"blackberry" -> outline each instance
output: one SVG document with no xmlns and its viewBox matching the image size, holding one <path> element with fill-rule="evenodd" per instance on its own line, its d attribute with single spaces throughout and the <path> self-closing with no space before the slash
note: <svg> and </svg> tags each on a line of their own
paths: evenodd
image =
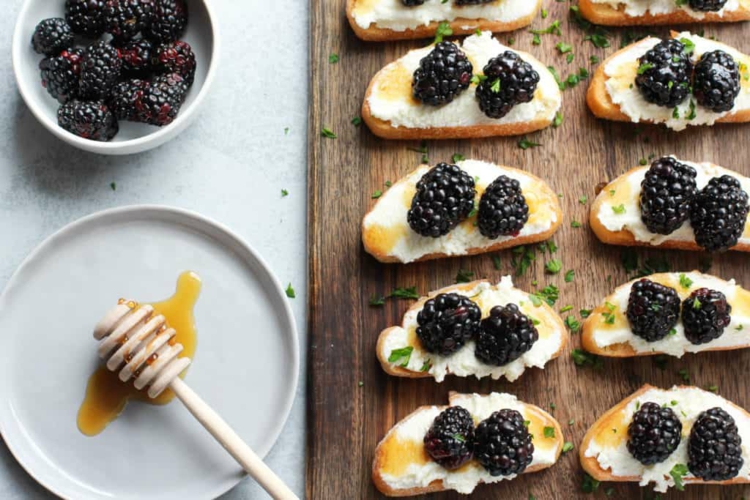
<svg viewBox="0 0 750 500">
<path fill-rule="evenodd" d="M 660 42 L 639 59 L 639 68 L 635 83 L 646 101 L 663 107 L 674 108 L 684 100 L 690 92 L 690 79 L 692 72 L 692 64 L 685 51 L 685 47 L 679 40 L 671 39 Z"/>
<path fill-rule="evenodd" d="M 737 426 L 732 416 L 719 407 L 715 407 L 701 413 L 691 429 L 688 445 L 688 470 L 695 476 L 707 481 L 726 481 L 737 476 L 744 463 L 741 446 L 742 442 Z"/>
<path fill-rule="evenodd" d="M 540 79 L 538 72 L 528 63 L 519 57 L 515 52 L 507 51 L 490 60 L 483 70 L 485 78 L 477 85 L 476 94 L 480 109 L 487 116 L 494 119 L 503 118 L 516 104 L 525 103 L 531 101 Z"/>
<path fill-rule="evenodd" d="M 103 40 L 91 45 L 85 49 L 81 63 L 80 90 L 81 96 L 86 99 L 102 99 L 107 97 L 120 76 L 122 65 L 118 49 Z"/>
<path fill-rule="evenodd" d="M 694 230 L 697 244 L 710 252 L 724 251 L 736 245 L 744 230 L 748 213 L 748 196 L 737 179 L 727 174 L 717 178 L 712 178 L 706 186 L 695 196 L 690 208 L 690 221 Z"/>
<path fill-rule="evenodd" d="M 126 42 L 118 45 L 122 62 L 122 73 L 131 76 L 146 76 L 152 71 L 151 62 L 154 52 L 153 44 L 148 39 L 139 39 Z"/>
<path fill-rule="evenodd" d="M 476 194 L 474 179 L 456 165 L 440 163 L 425 174 L 416 185 L 416 192 L 412 200 L 411 207 L 407 215 L 408 223 L 413 230 L 423 236 L 436 238 L 447 234 L 463 220 L 467 218 L 474 207 L 474 199 Z"/>
<path fill-rule="evenodd" d="M 452 354 L 460 348 L 479 331 L 482 312 L 475 302 L 464 296 L 454 293 L 440 294 L 434 298 L 426 301 L 422 309 L 417 316 L 418 327 L 416 333 L 423 347 L 429 352 L 446 356 Z"/>
<path fill-rule="evenodd" d="M 628 428 L 628 435 L 627 448 L 631 455 L 644 465 L 651 465 L 665 461 L 677 448 L 681 440 L 682 424 L 671 408 L 661 406 L 652 402 L 646 402 L 634 414 L 633 419 Z"/>
<path fill-rule="evenodd" d="M 59 56 L 53 57 L 48 57 L 39 62 L 39 67 L 41 74 L 42 85 L 53 98 L 57 99 L 62 105 L 78 95 L 80 72 L 80 66 L 83 53 L 83 49 L 70 49 L 62 52 Z"/>
<path fill-rule="evenodd" d="M 704 344 L 721 337 L 725 329 L 731 322 L 731 306 L 722 292 L 706 288 L 702 288 L 693 292 L 682 304 L 682 319 L 686 338 L 693 344 L 698 345 Z"/>
<path fill-rule="evenodd" d="M 144 30 L 144 35 L 156 42 L 163 43 L 173 42 L 180 38 L 185 30 L 188 20 L 188 11 L 187 4 L 182 0 L 154 0 L 153 16 L 150 26 Z"/>
<path fill-rule="evenodd" d="M 651 233 L 668 235 L 680 228 L 689 217 L 689 211 L 690 203 L 697 190 L 696 183 L 696 170 L 692 167 L 682 163 L 671 157 L 664 157 L 654 161 L 646 173 L 641 185 L 640 206 L 642 220 Z"/>
<path fill-rule="evenodd" d="M 490 316 L 482 320 L 475 351 L 476 357 L 484 363 L 497 366 L 502 366 L 516 360 L 531 349 L 539 338 L 539 334 L 531 319 L 520 311 L 516 304 L 508 304 L 504 306 L 496 306 L 491 309 Z"/>
<path fill-rule="evenodd" d="M 69 25 L 61 18 L 50 18 L 40 22 L 36 27 L 31 40 L 32 46 L 35 52 L 48 56 L 55 56 L 59 54 L 64 50 L 72 48 L 74 43 L 74 35 Z"/>
<path fill-rule="evenodd" d="M 694 10 L 704 12 L 715 12 L 721 10 L 727 2 L 727 0 L 689 0 L 689 6 Z"/>
<path fill-rule="evenodd" d="M 74 33 L 90 38 L 97 38 L 105 32 L 106 26 L 104 8 L 107 0 L 66 0 L 65 9 L 65 18 Z"/>
<path fill-rule="evenodd" d="M 509 475 L 522 473 L 533 460 L 534 446 L 532 442 L 532 438 L 527 429 L 522 414 L 515 410 L 503 409 L 494 413 L 478 425 L 475 431 L 474 452 L 475 457 L 492 476 Z"/>
<path fill-rule="evenodd" d="M 149 82 L 137 79 L 133 79 L 118 83 L 113 89 L 108 102 L 110 108 L 118 120 L 137 121 L 137 114 L 139 105 L 147 88 L 150 84 Z"/>
<path fill-rule="evenodd" d="M 102 102 L 87 102 L 72 100 L 61 106 L 58 111 L 58 124 L 64 129 L 78 136 L 92 140 L 105 142 L 113 138 L 117 133 L 119 129 L 117 120 L 107 106 Z"/>
<path fill-rule="evenodd" d="M 153 5 L 152 0 L 108 0 L 104 10 L 105 15 L 106 31 L 112 35 L 116 40 L 130 40 L 152 23 Z"/>
<path fill-rule="evenodd" d="M 681 302 L 677 293 L 674 289 L 646 279 L 641 279 L 632 285 L 627 308 L 627 316 L 633 333 L 649 342 L 657 341 L 666 337 L 675 326 L 679 318 Z"/>
<path fill-rule="evenodd" d="M 478 227 L 482 235 L 491 239 L 509 235 L 517 236 L 529 218 L 529 209 L 522 192 L 519 182 L 502 174 L 486 188 L 480 200 L 478 214 Z"/>
<path fill-rule="evenodd" d="M 196 59 L 191 47 L 188 43 L 181 41 L 178 41 L 160 45 L 157 49 L 152 59 L 152 65 L 155 71 L 159 73 L 177 73 L 183 77 L 189 87 L 193 84 L 196 68 Z"/>
<path fill-rule="evenodd" d="M 149 85 L 144 86 L 142 95 L 136 101 L 136 110 L 135 121 L 158 126 L 164 126 L 172 123 L 177 116 L 184 101 L 187 88 L 180 75 L 165 75 L 158 78 L 154 78 Z"/>
<path fill-rule="evenodd" d="M 473 457 L 474 422 L 470 413 L 462 407 L 454 406 L 446 409 L 436 417 L 424 438 L 424 445 L 427 452 L 435 462 L 447 469 L 457 469 Z"/>
<path fill-rule="evenodd" d="M 471 81 L 473 69 L 472 65 L 466 56 L 454 43 L 445 41 L 436 44 L 433 50 L 421 60 L 418 67 L 413 76 L 412 89 L 414 98 L 428 105 L 437 106 L 452 102 L 456 96 L 469 87 Z"/>
<path fill-rule="evenodd" d="M 704 53 L 695 67 L 693 89 L 697 103 L 717 113 L 730 111 L 734 106 L 735 100 L 740 92 L 740 76 L 738 64 L 732 56 L 721 50 Z"/>
<path fill-rule="evenodd" d="M 402 0 L 402 4 L 407 7 L 419 6 L 424 4 L 424 0 Z"/>
</svg>

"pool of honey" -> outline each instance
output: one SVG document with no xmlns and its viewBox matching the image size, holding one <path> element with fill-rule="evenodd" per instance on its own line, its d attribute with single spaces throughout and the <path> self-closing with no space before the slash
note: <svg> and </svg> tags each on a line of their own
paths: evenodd
<svg viewBox="0 0 750 500">
<path fill-rule="evenodd" d="M 145 390 L 136 390 L 132 380 L 126 383 L 119 380 L 117 372 L 111 372 L 103 364 L 89 378 L 84 399 L 78 412 L 77 421 L 78 428 L 84 435 L 93 436 L 100 433 L 121 414 L 127 404 L 131 400 L 158 405 L 168 404 L 174 397 L 174 393 L 168 389 L 155 399 L 149 398 Z M 192 272 L 185 272 L 178 278 L 176 290 L 173 296 L 163 301 L 151 304 L 156 313 L 164 315 L 170 327 L 175 328 L 176 334 L 170 343 L 181 343 L 184 349 L 179 356 L 193 358 L 197 343 L 197 335 L 194 318 L 194 307 L 201 291 L 201 281 L 198 275 Z"/>
</svg>

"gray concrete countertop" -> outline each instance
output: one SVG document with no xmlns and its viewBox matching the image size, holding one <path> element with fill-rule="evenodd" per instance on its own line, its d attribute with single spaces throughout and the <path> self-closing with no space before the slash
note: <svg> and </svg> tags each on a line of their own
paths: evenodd
<svg viewBox="0 0 750 500">
<path fill-rule="evenodd" d="M 0 68 L 0 115 L 5 117 L 0 125 L 0 289 L 26 255 L 48 235 L 75 219 L 106 208 L 143 203 L 166 204 L 194 210 L 228 225 L 262 254 L 282 283 L 292 283 L 298 296 L 291 301 L 300 333 L 301 367 L 297 396 L 289 421 L 266 461 L 302 498 L 304 494 L 305 433 L 306 171 L 306 137 L 308 69 L 308 5 L 303 0 L 276 0 L 272 2 L 212 1 L 217 15 L 222 45 L 220 67 L 214 86 L 197 121 L 179 137 L 155 151 L 128 157 L 106 157 L 83 153 L 54 138 L 35 119 L 18 94 L 11 64 L 11 37 L 22 0 L 15 0 L 0 21 L 3 51 Z M 53 498 L 18 465 L 0 439 L 0 498 L 5 500 Z M 248 478 L 222 499 L 268 498 L 261 488 Z M 282 198 L 281 190 L 288 190 L 289 196 Z"/>
</svg>

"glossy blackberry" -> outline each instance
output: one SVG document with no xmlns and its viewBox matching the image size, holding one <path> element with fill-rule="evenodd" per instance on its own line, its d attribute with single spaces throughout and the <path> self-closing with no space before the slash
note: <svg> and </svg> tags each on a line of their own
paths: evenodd
<svg viewBox="0 0 750 500">
<path fill-rule="evenodd" d="M 447 234 L 457 225 L 468 216 L 474 207 L 474 198 L 476 194 L 474 179 L 457 166 L 444 163 L 440 163 L 425 174 L 417 184 L 411 207 L 406 217 L 412 230 L 423 236 L 436 238 Z"/>
<path fill-rule="evenodd" d="M 118 83 L 113 89 L 108 102 L 109 107 L 118 120 L 134 121 L 138 121 L 137 113 L 139 105 L 142 101 L 145 92 L 150 83 L 146 81 L 138 79 L 132 79 Z"/>
<path fill-rule="evenodd" d="M 707 251 L 714 252 L 724 251 L 736 245 L 744 230 L 748 213 L 748 196 L 737 179 L 727 174 L 713 179 L 695 196 L 690 209 L 690 221 L 695 233 L 696 243 Z"/>
<path fill-rule="evenodd" d="M 472 65 L 466 56 L 454 43 L 445 41 L 436 44 L 432 51 L 420 61 L 419 66 L 413 75 L 412 88 L 414 98 L 425 104 L 436 106 L 452 102 L 456 96 L 469 87 L 471 81 L 473 69 Z"/>
<path fill-rule="evenodd" d="M 640 58 L 638 72 L 635 81 L 636 85 L 646 101 L 665 107 L 674 108 L 684 100 L 690 92 L 690 79 L 692 72 L 692 64 L 688 56 L 685 52 L 685 47 L 679 40 L 671 39 L 662 41 Z"/>
<path fill-rule="evenodd" d="M 80 95 L 86 99 L 103 99 L 108 96 L 121 74 L 122 62 L 117 49 L 105 41 L 101 41 L 91 45 L 85 49 L 81 64 L 80 87 Z"/>
<path fill-rule="evenodd" d="M 731 306 L 722 292 L 706 288 L 702 288 L 693 292 L 682 304 L 682 319 L 685 336 L 692 344 L 699 345 L 704 344 L 721 337 L 725 329 L 731 322 Z"/>
<path fill-rule="evenodd" d="M 107 0 L 66 0 L 65 9 L 65 18 L 74 33 L 90 38 L 97 38 L 105 32 L 106 26 L 104 8 Z"/>
<path fill-rule="evenodd" d="M 734 106 L 735 101 L 741 90 L 739 68 L 737 63 L 732 56 L 721 50 L 704 53 L 696 65 L 694 75 L 693 90 L 697 103 L 717 113 L 731 110 Z"/>
<path fill-rule="evenodd" d="M 697 11 L 706 12 L 716 12 L 722 9 L 727 2 L 727 0 L 689 0 L 689 6 L 693 9 Z"/>
<path fill-rule="evenodd" d="M 179 75 L 165 75 L 165 76 L 153 79 L 150 84 L 145 87 L 140 100 L 136 101 L 136 121 L 158 126 L 164 126 L 172 123 L 177 116 L 184 101 L 187 87 Z"/>
<path fill-rule="evenodd" d="M 475 355 L 481 361 L 487 364 L 498 366 L 502 366 L 514 361 L 530 350 L 540 336 L 531 319 L 520 311 L 516 304 L 508 304 L 504 306 L 496 306 L 492 308 L 488 317 L 482 320 L 476 344 Z"/>
<path fill-rule="evenodd" d="M 519 474 L 523 472 L 533 459 L 534 447 L 531 436 L 525 424 L 523 415 L 515 410 L 503 409 L 494 413 L 478 425 L 475 431 L 474 456 L 492 476 Z"/>
<path fill-rule="evenodd" d="M 697 190 L 696 183 L 696 170 L 692 167 L 682 163 L 671 157 L 664 157 L 654 161 L 646 173 L 641 185 L 640 206 L 642 220 L 650 232 L 667 235 L 678 229 L 688 220 L 690 203 Z"/>
<path fill-rule="evenodd" d="M 151 25 L 144 30 L 144 35 L 158 43 L 166 43 L 175 41 L 181 37 L 185 30 L 188 20 L 188 11 L 187 4 L 182 0 L 154 0 L 154 4 L 153 15 Z"/>
<path fill-rule="evenodd" d="M 425 350 L 442 355 L 450 355 L 460 348 L 479 331 L 481 316 L 481 310 L 473 301 L 466 297 L 455 293 L 441 294 L 425 302 L 422 310 L 418 313 L 416 334 Z"/>
<path fill-rule="evenodd" d="M 61 18 L 50 18 L 40 22 L 36 27 L 31 40 L 32 46 L 37 53 L 49 56 L 55 56 L 59 54 L 64 50 L 72 48 L 74 43 L 74 35 L 69 25 Z"/>
<path fill-rule="evenodd" d="M 540 79 L 539 75 L 530 64 L 519 57 L 515 52 L 507 51 L 490 60 L 483 70 L 485 78 L 477 85 L 476 94 L 481 111 L 490 118 L 499 119 L 506 115 L 515 105 L 531 101 Z"/>
<path fill-rule="evenodd" d="M 407 7 L 419 6 L 424 4 L 424 0 L 402 0 L 402 4 Z"/>
<path fill-rule="evenodd" d="M 59 56 L 53 57 L 48 57 L 39 62 L 39 66 L 41 74 L 42 85 L 52 97 L 57 99 L 62 105 L 78 95 L 80 72 L 80 66 L 83 53 L 83 49 L 72 49 L 63 51 Z"/>
<path fill-rule="evenodd" d="M 109 33 L 117 40 L 130 40 L 151 24 L 153 12 L 153 5 L 152 0 L 108 0 L 105 6 L 106 30 Z"/>
<path fill-rule="evenodd" d="M 152 42 L 146 39 L 139 39 L 125 42 L 117 46 L 120 52 L 122 63 L 122 70 L 123 74 L 133 77 L 145 77 L 152 71 L 151 60 L 154 54 L 154 48 Z"/>
<path fill-rule="evenodd" d="M 78 136 L 92 140 L 105 142 L 113 138 L 117 133 L 119 128 L 117 120 L 107 106 L 101 102 L 88 102 L 73 100 L 61 106 L 58 111 L 58 124 L 64 129 Z"/>
<path fill-rule="evenodd" d="M 731 479 L 737 476 L 744 463 L 741 446 L 742 442 L 737 426 L 732 416 L 722 409 L 715 407 L 701 413 L 691 429 L 688 445 L 688 470 L 695 476 L 707 481 L 723 481 Z"/>
<path fill-rule="evenodd" d="M 627 308 L 627 316 L 633 333 L 649 342 L 661 340 L 669 334 L 676 325 L 680 315 L 681 302 L 677 293 L 673 288 L 665 286 L 647 279 L 641 279 L 632 285 Z"/>
<path fill-rule="evenodd" d="M 152 65 L 155 71 L 159 73 L 176 73 L 182 76 L 189 87 L 193 84 L 196 68 L 196 59 L 191 47 L 188 43 L 181 41 L 177 41 L 160 45 L 157 49 L 152 59 Z"/>
<path fill-rule="evenodd" d="M 678 446 L 681 440 L 682 423 L 671 408 L 661 406 L 652 402 L 648 402 L 641 405 L 634 415 L 628 429 L 628 435 L 627 448 L 631 455 L 644 465 L 651 465 L 665 461 L 674 451 Z"/>
<path fill-rule="evenodd" d="M 529 209 L 522 192 L 519 182 L 503 175 L 493 181 L 485 190 L 480 200 L 478 214 L 478 227 L 482 235 L 494 240 L 500 236 L 517 236 L 529 218 Z"/>
<path fill-rule="evenodd" d="M 454 406 L 446 409 L 436 417 L 424 438 L 424 445 L 427 452 L 435 462 L 447 469 L 457 469 L 473 457 L 474 422 L 470 413 L 462 407 Z"/>
</svg>

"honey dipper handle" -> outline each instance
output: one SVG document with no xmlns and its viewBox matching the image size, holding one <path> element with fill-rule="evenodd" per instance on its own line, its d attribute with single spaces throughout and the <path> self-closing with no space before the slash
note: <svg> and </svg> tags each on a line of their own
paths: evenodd
<svg viewBox="0 0 750 500">
<path fill-rule="evenodd" d="M 180 378 L 176 377 L 170 385 L 170 387 L 193 415 L 234 458 L 244 469 L 252 477 L 276 500 L 300 500 L 287 486 L 257 455 L 213 409 Z"/>
</svg>

